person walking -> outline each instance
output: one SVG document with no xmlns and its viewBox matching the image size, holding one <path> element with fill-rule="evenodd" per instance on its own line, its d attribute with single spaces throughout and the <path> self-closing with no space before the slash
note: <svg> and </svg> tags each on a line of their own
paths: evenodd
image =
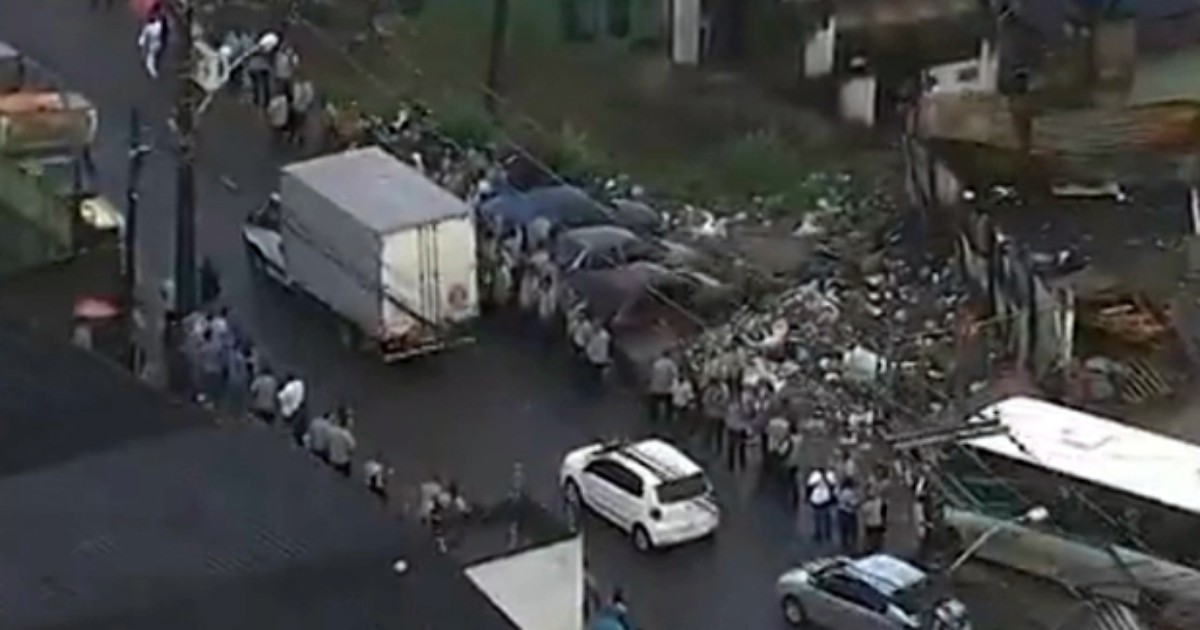
<svg viewBox="0 0 1200 630">
<path fill-rule="evenodd" d="M 728 384 L 722 380 L 709 378 L 703 389 L 701 402 L 705 437 L 709 445 L 719 455 L 723 449 L 725 428 L 724 427 L 724 419 L 731 396 Z"/>
<path fill-rule="evenodd" d="M 288 95 L 300 60 L 295 50 L 289 44 L 283 43 L 275 47 L 271 70 L 275 83 L 274 90 L 276 94 Z"/>
<path fill-rule="evenodd" d="M 813 525 L 813 540 L 821 545 L 832 539 L 833 517 L 836 502 L 835 491 L 837 486 L 835 473 L 827 468 L 819 467 L 814 469 L 809 473 L 806 483 L 806 496 L 809 506 L 812 511 Z"/>
<path fill-rule="evenodd" d="M 252 414 L 261 421 L 269 425 L 274 423 L 277 413 L 277 398 L 279 387 L 278 380 L 267 366 L 262 366 L 250 384 L 250 401 Z"/>
<path fill-rule="evenodd" d="M 228 360 L 226 368 L 225 398 L 223 402 L 229 411 L 239 419 L 244 419 L 246 414 L 246 404 L 250 381 L 250 357 L 251 349 L 244 344 L 236 343 L 227 353 Z"/>
<path fill-rule="evenodd" d="M 309 115 L 315 100 L 315 89 L 311 81 L 298 79 L 291 85 L 290 114 L 287 127 L 287 138 L 290 143 L 298 147 L 305 147 Z"/>
<path fill-rule="evenodd" d="M 366 461 L 363 466 L 363 477 L 368 490 L 373 494 L 386 503 L 388 499 L 387 480 L 392 471 L 387 466 L 381 452 L 377 452 L 374 456 Z"/>
<path fill-rule="evenodd" d="M 697 415 L 694 408 L 695 402 L 695 391 L 691 378 L 681 374 L 675 380 L 671 388 L 671 403 L 673 416 L 676 424 L 685 436 L 689 437 L 695 434 L 696 430 Z"/>
<path fill-rule="evenodd" d="M 331 466 L 345 477 L 349 477 L 351 473 L 352 456 L 356 448 L 356 441 L 351 430 L 352 421 L 348 408 L 342 407 L 337 415 L 337 422 L 331 428 L 328 435 L 328 460 Z"/>
<path fill-rule="evenodd" d="M 665 426 L 670 425 L 673 409 L 672 390 L 680 375 L 677 364 L 669 353 L 663 353 L 653 362 L 647 385 L 646 399 L 649 419 L 652 425 Z"/>
<path fill-rule="evenodd" d="M 335 426 L 330 413 L 326 413 L 313 418 L 304 437 L 304 444 L 311 453 L 326 464 L 330 464 L 330 456 L 329 452 L 331 437 Z"/>
<path fill-rule="evenodd" d="M 250 56 L 245 63 L 245 71 L 249 79 L 251 91 L 252 104 L 265 111 L 271 96 L 271 59 L 268 51 L 257 51 Z"/>
<path fill-rule="evenodd" d="M 591 381 L 594 386 L 598 387 L 602 385 L 607 378 L 607 374 L 611 366 L 611 337 L 606 327 L 601 323 L 597 322 L 594 326 L 585 350 L 587 360 L 592 372 Z"/>
<path fill-rule="evenodd" d="M 843 478 L 836 493 L 838 537 L 843 553 L 852 554 L 856 552 L 858 545 L 860 498 L 855 480 L 851 478 Z"/>
<path fill-rule="evenodd" d="M 883 488 L 876 482 L 869 485 L 866 496 L 860 507 L 864 533 L 865 553 L 874 553 L 882 551 L 886 537 L 888 508 L 884 496 Z"/>
<path fill-rule="evenodd" d="M 287 90 L 277 93 L 269 99 L 267 110 L 268 123 L 272 133 L 272 140 L 278 148 L 284 146 L 287 138 L 287 127 L 290 117 L 290 109 Z"/>
<path fill-rule="evenodd" d="M 227 364 L 227 350 L 211 328 L 205 328 L 199 351 L 199 359 L 202 384 L 200 402 L 205 406 L 211 408 L 223 400 L 223 392 L 225 372 Z"/>
<path fill-rule="evenodd" d="M 283 421 L 291 430 L 293 438 L 298 445 L 303 446 L 303 439 L 308 430 L 308 424 L 304 410 L 306 399 L 306 390 L 304 382 L 293 375 L 289 375 L 285 380 L 277 395 L 277 405 L 278 411 Z"/>
<path fill-rule="evenodd" d="M 152 79 L 157 79 L 159 75 L 159 68 L 163 51 L 165 46 L 165 34 L 166 26 L 164 18 L 160 15 L 156 15 L 149 18 L 140 31 L 137 42 L 138 47 L 141 52 L 146 70 Z"/>
<path fill-rule="evenodd" d="M 212 304 L 218 300 L 221 294 L 222 289 L 219 272 L 210 257 L 203 257 L 199 271 L 199 281 L 200 299 L 202 305 L 208 305 Z"/>
<path fill-rule="evenodd" d="M 726 453 L 726 464 L 728 469 L 735 472 L 744 469 L 746 465 L 746 441 L 749 425 L 745 409 L 740 400 L 731 400 L 727 405 L 724 421 Z"/>
</svg>

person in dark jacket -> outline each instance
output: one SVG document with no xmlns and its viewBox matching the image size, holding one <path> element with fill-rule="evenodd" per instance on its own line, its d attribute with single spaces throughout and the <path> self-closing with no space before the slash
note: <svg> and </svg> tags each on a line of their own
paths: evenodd
<svg viewBox="0 0 1200 630">
<path fill-rule="evenodd" d="M 216 301 L 219 297 L 221 293 L 221 285 L 219 274 L 216 269 L 210 258 L 205 257 L 202 262 L 199 272 L 199 287 L 201 304 L 207 305 Z"/>
</svg>

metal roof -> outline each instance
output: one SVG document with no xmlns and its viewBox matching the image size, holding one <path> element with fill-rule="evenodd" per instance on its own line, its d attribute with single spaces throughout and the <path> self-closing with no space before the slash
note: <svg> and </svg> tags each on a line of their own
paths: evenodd
<svg viewBox="0 0 1200 630">
<path fill-rule="evenodd" d="M 428 627 L 506 629 L 514 627 L 469 582 L 458 565 L 435 550 L 426 530 L 388 514 L 360 486 L 349 484 L 294 448 L 279 434 L 260 427 L 210 428 L 194 429 L 92 455 L 62 465 L 0 480 L 0 605 L 7 627 L 155 627 L 424 628 Z M 410 568 L 402 575 L 393 572 L 393 564 L 403 558 Z"/>
<path fill-rule="evenodd" d="M 294 448 L 280 434 L 258 427 L 218 427 L 190 406 L 174 404 L 118 367 L 57 340 L 34 338 L 10 325 L 0 325 L 0 608 L 5 628 L 41 627 L 134 629 L 263 627 L 312 628 L 469 628 L 509 630 L 515 627 L 473 586 L 456 563 L 437 551 L 425 530 L 388 513 L 357 484 L 349 484 Z M 397 559 L 406 559 L 410 569 L 402 576 L 391 569 Z"/>
<path fill-rule="evenodd" d="M 1200 514 L 1200 446 L 1174 439 L 1066 407 L 1028 397 L 1012 397 L 985 408 L 974 416 L 979 420 L 997 420 L 1008 430 L 1008 434 L 974 439 L 964 443 L 973 448 L 1082 481 L 1091 483 L 1193 514 Z"/>
<path fill-rule="evenodd" d="M 411 167 L 377 147 L 350 150 L 289 165 L 283 168 L 285 179 L 291 178 L 320 195 L 376 232 L 385 233 L 412 226 L 452 218 L 471 216 L 470 206 Z"/>
</svg>

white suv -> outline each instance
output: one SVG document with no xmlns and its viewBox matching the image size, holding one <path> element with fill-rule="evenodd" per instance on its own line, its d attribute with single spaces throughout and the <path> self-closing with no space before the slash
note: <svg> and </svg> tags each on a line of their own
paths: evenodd
<svg viewBox="0 0 1200 630">
<path fill-rule="evenodd" d="M 660 439 L 650 439 L 639 442 L 614 444 L 599 443 L 576 449 L 565 456 L 560 471 L 560 483 L 570 510 L 585 506 L 629 533 L 636 548 L 643 551 L 698 539 L 713 533 L 719 524 L 719 511 L 708 479 L 700 467 L 672 445 Z"/>
</svg>

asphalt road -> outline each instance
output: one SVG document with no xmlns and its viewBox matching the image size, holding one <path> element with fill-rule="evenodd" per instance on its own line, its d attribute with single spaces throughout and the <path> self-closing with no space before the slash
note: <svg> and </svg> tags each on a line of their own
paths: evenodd
<svg viewBox="0 0 1200 630">
<path fill-rule="evenodd" d="M 199 249 L 217 263 L 235 320 L 249 331 L 279 368 L 296 371 L 308 381 L 316 409 L 345 400 L 359 412 L 357 432 L 362 453 L 382 452 L 397 469 L 400 483 L 412 483 L 436 471 L 459 478 L 468 496 L 495 497 L 506 491 L 514 462 L 522 462 L 532 492 L 547 504 L 559 505 L 554 475 L 563 452 L 601 436 L 644 434 L 640 405 L 628 391 L 588 393 L 579 386 L 575 368 L 560 349 L 548 351 L 508 322 L 485 322 L 478 345 L 394 368 L 342 348 L 327 315 L 251 275 L 240 240 L 240 222 L 274 188 L 281 157 L 272 152 L 257 114 L 229 101 L 216 103 L 201 122 L 199 189 Z M 719 630 L 781 627 L 771 586 L 775 577 L 793 560 L 815 555 L 796 533 L 796 520 L 779 492 L 756 490 L 753 483 L 710 467 L 725 510 L 722 528 L 713 541 L 640 557 L 620 532 L 593 521 L 586 528 L 589 567 L 603 586 L 622 585 L 639 622 L 652 630 L 686 628 Z M 97 151 L 101 188 L 113 200 L 123 200 L 126 172 L 126 126 L 130 107 L 138 105 L 150 125 L 156 150 L 147 163 L 143 179 L 138 270 L 150 288 L 170 273 L 173 242 L 173 164 L 165 121 L 170 110 L 168 89 L 147 80 L 135 52 L 136 27 L 125 13 L 90 13 L 87 0 L 0 0 L 0 35 L 53 70 L 70 88 L 83 92 L 100 105 L 102 123 Z"/>
</svg>

